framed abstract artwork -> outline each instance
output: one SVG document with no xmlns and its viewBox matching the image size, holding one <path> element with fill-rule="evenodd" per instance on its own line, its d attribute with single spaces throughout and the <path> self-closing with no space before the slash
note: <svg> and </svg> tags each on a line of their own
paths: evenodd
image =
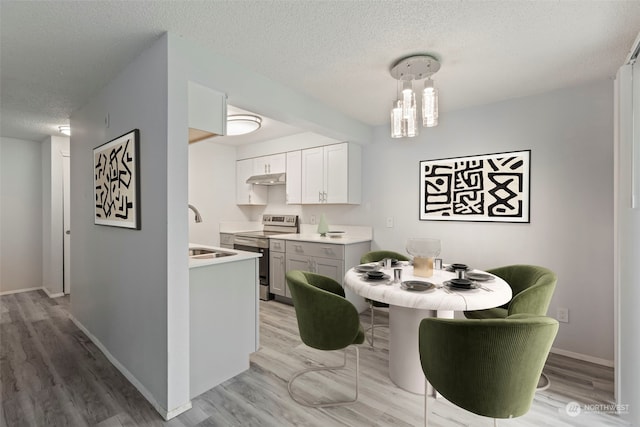
<svg viewBox="0 0 640 427">
<path fill-rule="evenodd" d="M 520 151 L 444 159 L 420 161 L 420 220 L 507 222 L 530 223 L 530 158 L 531 150 Z"/>
<path fill-rule="evenodd" d="M 94 173 L 94 197 L 95 209 L 94 224 L 137 229 L 141 229 L 140 218 L 139 143 L 139 130 L 136 129 L 93 149 Z"/>
</svg>

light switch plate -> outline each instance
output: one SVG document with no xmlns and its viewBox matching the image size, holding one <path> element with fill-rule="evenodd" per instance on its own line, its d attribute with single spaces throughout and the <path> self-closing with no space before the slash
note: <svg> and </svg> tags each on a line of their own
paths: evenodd
<svg viewBox="0 0 640 427">
<path fill-rule="evenodd" d="M 394 226 L 394 218 L 392 217 L 387 217 L 386 220 L 386 227 L 389 228 L 393 228 Z"/>
</svg>

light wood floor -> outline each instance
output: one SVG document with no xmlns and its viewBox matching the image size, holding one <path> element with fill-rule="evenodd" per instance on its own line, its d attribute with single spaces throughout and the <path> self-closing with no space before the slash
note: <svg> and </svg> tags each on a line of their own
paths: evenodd
<svg viewBox="0 0 640 427">
<path fill-rule="evenodd" d="M 359 402 L 346 407 L 319 409 L 302 407 L 291 400 L 287 392 L 287 382 L 294 371 L 319 363 L 341 363 L 342 352 L 321 352 L 304 346 L 299 339 L 293 307 L 273 301 L 261 302 L 261 350 L 251 355 L 251 369 L 192 400 L 191 410 L 165 423 L 134 387 L 112 366 L 97 348 L 69 319 L 69 297 L 50 299 L 40 290 L 0 297 L 0 395 L 2 406 L 0 426 L 92 426 L 109 427 L 132 426 L 322 426 L 418 426 L 423 424 L 423 398 L 397 388 L 388 378 L 387 329 L 378 330 L 375 350 L 361 345 L 361 385 Z M 551 354 L 545 369 L 551 379 L 551 388 L 537 393 L 531 411 L 523 417 L 497 421 L 500 426 L 627 426 L 616 416 L 590 410 L 584 405 L 612 403 L 613 397 L 613 373 L 612 369 Z M 313 374 L 299 381 L 296 390 L 308 396 L 347 396 L 351 389 L 352 369 L 342 374 Z M 441 398 L 430 402 L 430 426 L 492 426 L 492 421 L 457 408 Z M 567 415 L 566 405 L 574 400 L 584 408 L 577 417 Z M 363 313 L 362 322 L 366 326 L 370 319 Z M 352 352 L 348 360 L 353 368 Z"/>
</svg>

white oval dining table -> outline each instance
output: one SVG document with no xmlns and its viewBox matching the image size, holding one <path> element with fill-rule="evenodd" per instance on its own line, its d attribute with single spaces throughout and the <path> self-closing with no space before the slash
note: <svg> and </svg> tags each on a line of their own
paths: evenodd
<svg viewBox="0 0 640 427">
<path fill-rule="evenodd" d="M 493 280 L 481 283 L 481 288 L 465 290 L 454 290 L 442 286 L 444 282 L 455 277 L 455 273 L 444 270 L 435 270 L 432 277 L 417 277 L 413 275 L 413 267 L 406 262 L 395 268 L 402 268 L 402 281 L 415 280 L 430 282 L 436 286 L 432 289 L 425 291 L 410 291 L 401 288 L 400 283 L 392 283 L 393 269 L 380 269 L 392 279 L 385 281 L 369 281 L 353 268 L 349 269 L 344 278 L 344 287 L 365 298 L 389 304 L 389 374 L 391 379 L 397 386 L 416 394 L 425 394 L 424 375 L 421 366 L 418 347 L 418 332 L 420 321 L 428 317 L 453 318 L 456 311 L 478 310 L 496 307 L 504 304 L 511 300 L 512 294 L 511 288 L 504 280 L 494 276 Z"/>
</svg>

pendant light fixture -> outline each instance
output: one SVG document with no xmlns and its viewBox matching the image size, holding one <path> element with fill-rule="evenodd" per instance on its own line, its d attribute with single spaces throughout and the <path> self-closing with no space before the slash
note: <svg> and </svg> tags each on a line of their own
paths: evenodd
<svg viewBox="0 0 640 427">
<path fill-rule="evenodd" d="M 398 60 L 390 69 L 390 73 L 398 82 L 398 88 L 402 82 L 402 91 L 394 102 L 391 112 L 391 138 L 415 137 L 418 133 L 416 97 L 413 87 L 413 81 L 425 80 L 422 93 L 422 122 L 424 127 L 432 127 L 438 124 L 438 94 L 430 77 L 439 70 L 440 64 L 435 58 L 429 55 L 415 55 Z"/>
</svg>

